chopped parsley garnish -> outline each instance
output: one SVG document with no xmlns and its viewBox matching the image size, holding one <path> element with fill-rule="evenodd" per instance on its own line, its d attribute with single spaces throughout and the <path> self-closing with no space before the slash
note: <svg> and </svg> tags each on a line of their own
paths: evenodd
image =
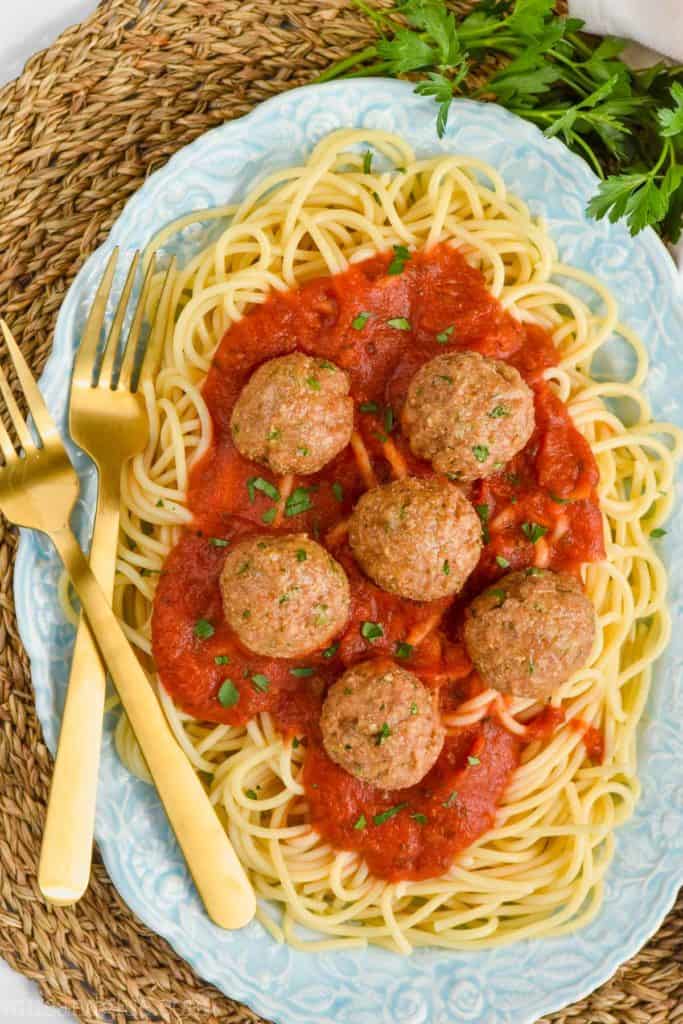
<svg viewBox="0 0 683 1024">
<path fill-rule="evenodd" d="M 352 688 L 348 687 L 344 687 L 343 694 L 346 696 L 352 695 Z"/>
<path fill-rule="evenodd" d="M 333 363 L 328 360 L 322 359 L 318 361 L 318 365 L 320 368 L 329 370 L 333 372 L 337 372 L 337 368 L 334 363 Z"/>
<path fill-rule="evenodd" d="M 476 766 L 482 764 L 479 758 L 475 756 L 468 756 L 467 761 L 468 761 L 468 765 L 472 766 Z"/>
<path fill-rule="evenodd" d="M 277 511 L 275 507 L 271 507 L 262 513 L 261 519 L 263 523 L 269 525 L 274 521 Z"/>
<path fill-rule="evenodd" d="M 360 412 L 365 413 L 378 413 L 378 406 L 376 402 L 368 401 L 360 404 L 359 408 Z"/>
<path fill-rule="evenodd" d="M 395 653 L 396 657 L 407 659 L 413 654 L 413 645 L 406 642 L 396 642 Z"/>
<path fill-rule="evenodd" d="M 278 429 L 274 429 L 269 432 L 267 436 L 267 440 L 270 441 L 278 440 L 281 436 L 281 431 Z"/>
<path fill-rule="evenodd" d="M 390 275 L 396 275 L 403 272 L 406 262 L 410 260 L 411 256 L 409 249 L 404 245 L 394 245 L 393 248 L 394 255 L 388 267 L 387 272 Z"/>
<path fill-rule="evenodd" d="M 334 496 L 339 503 L 342 503 L 344 498 L 344 491 L 342 485 L 338 481 L 334 481 L 331 487 L 332 492 Z"/>
<path fill-rule="evenodd" d="M 280 496 L 276 487 L 269 481 L 261 477 L 252 477 L 247 480 L 247 488 L 250 502 L 253 503 L 255 499 L 255 492 L 258 490 L 274 501 L 278 501 Z"/>
<path fill-rule="evenodd" d="M 302 562 L 307 560 L 307 553 L 305 549 L 297 549 L 296 554 L 296 558 L 298 562 Z"/>
<path fill-rule="evenodd" d="M 164 503 L 163 499 L 159 498 L 156 503 L 156 507 L 158 508 L 162 508 L 164 507 Z"/>
<path fill-rule="evenodd" d="M 418 706 L 416 702 L 412 702 L 410 706 L 410 714 L 413 716 L 417 715 L 419 712 Z"/>
<path fill-rule="evenodd" d="M 293 676 L 300 678 L 309 677 L 314 674 L 315 670 L 313 667 L 294 667 L 289 669 L 289 673 Z"/>
<path fill-rule="evenodd" d="M 496 405 L 488 414 L 490 418 L 500 418 L 509 416 L 510 414 L 509 410 L 505 406 L 501 405 Z"/>
<path fill-rule="evenodd" d="M 256 792 L 252 789 L 248 789 L 244 792 L 248 799 L 252 800 L 256 800 L 257 796 Z"/>
<path fill-rule="evenodd" d="M 214 663 L 217 665 L 224 665 L 230 663 L 230 657 L 227 655 L 218 655 L 214 657 Z"/>
<path fill-rule="evenodd" d="M 391 807 L 380 814 L 374 815 L 373 820 L 374 824 L 378 826 L 383 824 L 395 816 L 401 811 L 408 807 L 408 803 L 404 802 Z"/>
<path fill-rule="evenodd" d="M 280 605 L 287 603 L 290 599 L 290 595 L 288 593 L 284 593 L 279 596 L 278 601 Z"/>
<path fill-rule="evenodd" d="M 387 739 L 391 736 L 391 731 L 390 727 L 387 722 L 384 722 L 381 727 L 379 731 L 375 734 L 375 744 L 379 746 Z"/>
<path fill-rule="evenodd" d="M 361 312 L 352 320 L 351 325 L 353 329 L 358 330 L 362 330 L 365 326 L 371 315 L 371 312 Z"/>
<path fill-rule="evenodd" d="M 450 575 L 450 565 L 449 560 L 444 560 L 442 567 L 442 573 L 447 576 Z"/>
<path fill-rule="evenodd" d="M 482 526 L 482 542 L 485 544 L 489 542 L 490 536 L 488 527 L 488 523 L 490 510 L 487 503 L 475 505 L 475 509 L 480 519 Z"/>
<path fill-rule="evenodd" d="M 387 324 L 392 327 L 398 330 L 407 331 L 411 330 L 411 325 L 408 319 L 404 317 L 398 317 L 387 320 Z"/>
<path fill-rule="evenodd" d="M 480 463 L 484 463 L 488 459 L 489 455 L 489 448 L 484 445 L 476 445 L 472 447 L 472 452 L 476 460 Z"/>
<path fill-rule="evenodd" d="M 207 639 L 214 635 L 214 626 L 207 620 L 202 618 L 196 622 L 193 630 L 194 636 L 200 639 Z"/>
<path fill-rule="evenodd" d="M 422 813 L 419 812 L 411 814 L 411 818 L 421 825 L 426 825 L 428 820 L 427 816 Z"/>
<path fill-rule="evenodd" d="M 450 808 L 454 806 L 458 800 L 458 792 L 453 790 L 447 799 L 442 806 L 445 808 Z"/>
<path fill-rule="evenodd" d="M 531 566 L 533 567 L 528 567 L 525 571 L 525 576 L 533 576 L 542 575 L 544 572 L 544 570 L 540 568 Z"/>
<path fill-rule="evenodd" d="M 565 505 L 571 503 L 571 499 L 567 498 L 563 498 L 555 494 L 551 493 L 551 497 L 552 501 L 556 503 L 561 505 Z"/>
<path fill-rule="evenodd" d="M 300 740 L 295 736 L 294 735 L 292 742 L 292 747 L 293 749 L 297 749 L 301 744 Z"/>
<path fill-rule="evenodd" d="M 372 641 L 383 636 L 384 632 L 382 625 L 379 623 L 368 621 L 364 621 L 361 626 L 361 630 L 360 631 L 363 638 L 367 640 Z"/>
<path fill-rule="evenodd" d="M 303 457 L 310 455 L 310 448 L 303 446 L 297 448 L 297 454 Z"/>
<path fill-rule="evenodd" d="M 356 830 L 362 830 L 366 828 L 367 822 L 365 815 L 361 814 L 356 821 L 352 827 Z"/>
<path fill-rule="evenodd" d="M 210 537 L 209 540 L 209 544 L 213 546 L 218 548 L 222 548 L 228 546 L 229 542 L 228 540 L 216 537 Z"/>
<path fill-rule="evenodd" d="M 453 333 L 454 329 L 454 325 L 450 325 L 442 331 L 436 335 L 436 340 L 438 344 L 444 345 L 448 343 Z"/>
<path fill-rule="evenodd" d="M 533 675 L 535 671 L 535 665 L 533 659 L 529 656 L 528 663 L 528 672 L 529 676 Z"/>
<path fill-rule="evenodd" d="M 653 539 L 657 539 L 662 537 L 667 534 L 667 530 L 663 528 L 659 527 L 650 531 L 650 537 Z"/>
<path fill-rule="evenodd" d="M 242 562 L 242 563 L 237 571 L 236 575 L 241 576 L 247 573 L 251 565 L 250 559 Z"/>
<path fill-rule="evenodd" d="M 497 599 L 499 608 L 503 604 L 505 600 L 507 595 L 505 590 L 500 588 L 493 588 L 487 591 L 488 594 Z"/>
<path fill-rule="evenodd" d="M 339 648 L 339 643 L 334 643 L 325 649 L 322 653 L 324 658 L 331 658 L 335 656 Z"/>
<path fill-rule="evenodd" d="M 395 426 L 395 419 L 393 410 L 391 406 L 385 406 L 383 421 L 385 430 L 388 434 L 392 432 Z"/>
<path fill-rule="evenodd" d="M 291 517 L 306 511 L 312 508 L 312 503 L 310 495 L 310 489 L 299 485 L 291 494 L 287 499 L 285 505 L 285 516 Z"/>
<path fill-rule="evenodd" d="M 437 379 L 444 381 L 450 385 L 452 385 L 454 381 L 452 376 L 443 374 L 439 374 L 441 375 L 437 375 Z"/>
<path fill-rule="evenodd" d="M 521 527 L 522 531 L 529 541 L 534 544 L 544 536 L 548 531 L 548 527 L 534 522 L 524 522 Z"/>
<path fill-rule="evenodd" d="M 317 377 L 309 377 L 305 380 L 310 389 L 315 391 L 319 391 L 321 387 L 320 382 Z"/>
<path fill-rule="evenodd" d="M 365 150 L 363 158 L 363 172 L 367 174 L 371 173 L 372 169 L 373 153 L 369 150 Z"/>
<path fill-rule="evenodd" d="M 238 703 L 239 699 L 239 692 L 231 679 L 225 679 L 218 690 L 218 699 L 220 704 L 224 707 L 232 707 Z"/>
<path fill-rule="evenodd" d="M 495 559 L 496 562 L 499 567 L 505 569 L 509 567 L 510 563 L 508 559 L 501 555 L 497 555 Z"/>
<path fill-rule="evenodd" d="M 242 618 L 245 620 L 249 620 L 251 617 L 251 612 L 249 609 L 245 609 L 242 613 Z"/>
<path fill-rule="evenodd" d="M 264 693 L 268 691 L 270 683 L 268 677 L 262 674 L 256 673 L 251 676 L 251 681 L 256 689 Z"/>
</svg>

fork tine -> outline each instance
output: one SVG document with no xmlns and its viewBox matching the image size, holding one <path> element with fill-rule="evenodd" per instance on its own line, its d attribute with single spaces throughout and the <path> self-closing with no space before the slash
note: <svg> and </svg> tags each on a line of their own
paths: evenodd
<svg viewBox="0 0 683 1024">
<path fill-rule="evenodd" d="M 113 383 L 113 371 L 124 321 L 140 258 L 140 253 L 136 252 L 129 269 L 110 330 L 107 338 L 103 357 L 100 369 L 99 384 L 104 387 L 111 388 Z"/>
<path fill-rule="evenodd" d="M 154 255 L 147 268 L 134 316 L 124 348 L 117 387 L 126 390 L 130 390 L 140 336 L 156 261 Z"/>
<path fill-rule="evenodd" d="M 74 364 L 73 376 L 75 381 L 86 387 L 92 386 L 99 342 L 118 257 L 119 250 L 116 246 L 112 252 L 90 309 Z"/>
<path fill-rule="evenodd" d="M 8 432 L 0 420 L 0 450 L 2 450 L 6 462 L 13 460 L 17 455 Z"/>
<path fill-rule="evenodd" d="M 157 373 L 161 360 L 164 345 L 167 321 L 170 309 L 170 302 L 173 288 L 176 260 L 174 256 L 168 267 L 156 309 L 154 324 L 148 342 L 141 367 L 138 382 L 138 389 L 144 381 L 153 380 Z"/>
<path fill-rule="evenodd" d="M 28 409 L 33 418 L 40 436 L 44 439 L 57 431 L 54 425 L 31 373 L 5 321 L 0 318 L 0 324 L 14 369 L 19 380 Z M 0 369 L 0 390 L 7 406 L 9 414 L 22 446 L 26 452 L 37 448 L 25 420 L 21 413 L 10 388 L 5 374 Z"/>
</svg>

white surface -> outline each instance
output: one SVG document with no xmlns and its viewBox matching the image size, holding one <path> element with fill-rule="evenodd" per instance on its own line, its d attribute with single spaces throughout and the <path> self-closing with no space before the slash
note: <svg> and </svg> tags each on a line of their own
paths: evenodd
<svg viewBox="0 0 683 1024">
<path fill-rule="evenodd" d="M 96 8 L 96 0 L 33 0 L 17 5 L 16 0 L 0 0 L 0 85 L 18 75 L 29 56 L 49 45 L 64 28 L 84 18 Z M 629 14 L 636 15 L 636 25 L 642 26 L 641 41 L 651 46 L 664 46 L 671 55 L 683 60 L 683 0 L 571 0 L 572 12 L 585 19 L 594 18 L 593 30 L 629 35 L 628 26 L 635 24 L 624 20 Z M 37 987 L 0 960 L 0 1022 L 31 1021 L 52 1024 L 74 1019 L 70 1014 L 45 1006 L 42 1002 Z M 606 21 L 615 11 L 620 12 L 619 24 Z M 666 30 L 662 36 L 655 34 L 659 23 L 665 24 Z M 657 11 L 667 12 L 665 22 L 658 22 Z M 18 5 L 22 16 L 17 17 Z"/>
<path fill-rule="evenodd" d="M 29 56 L 49 45 L 64 28 L 83 19 L 97 7 L 96 0 L 30 0 L 19 4 L 14 0 L 0 0 L 0 85 L 18 76 Z M 38 1022 L 42 1024 L 56 1024 L 74 1020 L 72 1014 L 47 1006 L 43 1003 L 36 985 L 11 969 L 4 961 L 0 959 L 0 1021 L 4 1024 L 17 1021 Z"/>
<path fill-rule="evenodd" d="M 609 34 L 636 41 L 675 60 L 683 62 L 683 3 L 679 0 L 569 0 L 569 13 L 580 18 L 586 23 L 586 30 L 601 35 Z"/>
</svg>

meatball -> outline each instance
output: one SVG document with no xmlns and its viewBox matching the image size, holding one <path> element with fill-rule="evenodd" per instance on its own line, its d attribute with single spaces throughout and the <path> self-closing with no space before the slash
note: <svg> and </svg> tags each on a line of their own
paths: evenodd
<svg viewBox="0 0 683 1024">
<path fill-rule="evenodd" d="M 401 789 L 418 783 L 433 766 L 444 744 L 444 729 L 429 692 L 414 674 L 386 660 L 372 660 L 351 667 L 330 689 L 322 709 L 321 724 L 324 747 L 330 758 L 352 775 L 375 786 L 386 789 Z"/>
<path fill-rule="evenodd" d="M 431 461 L 435 470 L 451 475 L 458 480 L 469 481 L 487 476 L 501 467 L 526 445 L 534 428 L 533 394 L 516 369 L 501 361 L 486 358 L 475 352 L 459 351 L 437 356 L 422 367 L 412 378 L 402 413 L 402 425 L 414 454 Z"/>
<path fill-rule="evenodd" d="M 544 699 L 588 660 L 596 630 L 596 619 L 593 607 L 576 578 L 565 574 L 534 569 L 507 574 L 476 598 L 466 610 L 464 632 L 465 646 L 477 671 L 487 685 L 519 697 Z"/>
<path fill-rule="evenodd" d="M 253 652 L 267 656 L 288 658 L 302 656 L 324 647 L 345 626 L 349 612 L 350 597 L 348 580 L 343 569 L 322 546 L 302 534 L 275 537 L 256 537 L 240 541 L 228 553 L 220 578 L 220 583 L 225 617 L 243 644 Z"/>
<path fill-rule="evenodd" d="M 436 477 L 428 479 L 409 478 L 374 488 L 361 497 L 352 514 L 349 526 L 349 539 L 355 557 L 368 576 L 384 590 L 413 600 L 426 601 L 444 597 L 458 592 L 478 562 L 481 548 L 481 525 L 475 510 L 455 485 L 443 478 Z"/>
<path fill-rule="evenodd" d="M 348 375 L 328 360 L 313 358 L 300 352 L 268 360 L 256 370 L 240 393 L 231 414 L 231 430 L 234 443 L 242 455 L 266 465 L 275 473 L 305 475 L 317 472 L 348 444 L 353 430 L 354 405 L 349 393 Z"/>
</svg>

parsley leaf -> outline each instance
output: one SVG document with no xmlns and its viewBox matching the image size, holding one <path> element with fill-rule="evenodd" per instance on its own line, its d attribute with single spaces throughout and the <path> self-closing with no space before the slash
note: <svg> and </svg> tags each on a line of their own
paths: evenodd
<svg viewBox="0 0 683 1024">
<path fill-rule="evenodd" d="M 384 636 L 384 631 L 382 625 L 379 623 L 368 621 L 364 621 L 361 625 L 360 631 L 363 638 L 370 641 L 380 638 Z"/>
<path fill-rule="evenodd" d="M 548 527 L 534 522 L 524 522 L 521 527 L 522 531 L 528 540 L 533 544 L 537 543 L 548 531 Z"/>
</svg>

